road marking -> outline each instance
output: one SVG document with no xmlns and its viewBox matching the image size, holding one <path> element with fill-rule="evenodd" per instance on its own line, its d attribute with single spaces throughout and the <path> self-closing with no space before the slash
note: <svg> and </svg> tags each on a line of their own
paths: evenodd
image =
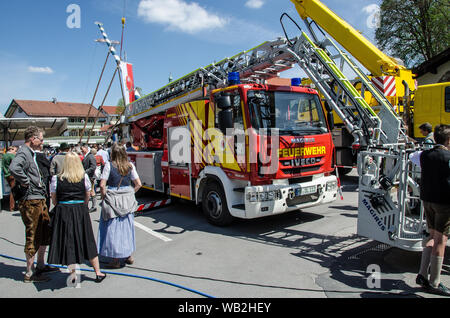
<svg viewBox="0 0 450 318">
<path fill-rule="evenodd" d="M 141 224 L 135 221 L 134 220 L 134 225 L 144 231 L 166 242 L 172 241 L 173 240 L 161 234 L 156 232 Z"/>
</svg>

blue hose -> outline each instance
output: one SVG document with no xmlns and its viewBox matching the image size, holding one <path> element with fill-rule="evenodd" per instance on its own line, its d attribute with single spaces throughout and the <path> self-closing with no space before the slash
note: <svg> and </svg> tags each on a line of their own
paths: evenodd
<svg viewBox="0 0 450 318">
<path fill-rule="evenodd" d="M 146 276 L 116 272 L 110 271 L 103 271 L 102 269 L 102 273 L 105 273 L 115 275 L 130 277 L 144 279 L 154 281 L 156 282 L 165 284 L 179 288 L 195 293 L 208 298 L 215 298 L 215 297 L 187 287 L 166 281 Z M 2 254 L 0 254 L 1 257 L 18 261 L 26 262 L 26 260 L 24 259 L 14 257 Z M 67 266 L 48 264 L 49 265 L 53 267 L 60 268 L 67 268 Z M 82 269 L 80 268 L 81 271 L 94 272 L 96 272 L 92 269 Z"/>
</svg>

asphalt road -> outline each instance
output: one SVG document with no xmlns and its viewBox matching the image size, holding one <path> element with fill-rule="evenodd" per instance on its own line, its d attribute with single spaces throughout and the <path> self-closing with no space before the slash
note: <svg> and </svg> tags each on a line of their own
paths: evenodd
<svg viewBox="0 0 450 318">
<path fill-rule="evenodd" d="M 420 253 L 409 252 L 387 246 L 356 235 L 357 213 L 357 176 L 352 173 L 343 179 L 344 200 L 338 200 L 330 204 L 276 216 L 253 220 L 238 220 L 228 227 L 217 227 L 210 225 L 194 205 L 183 202 L 177 202 L 136 217 L 136 235 L 137 249 L 134 255 L 135 263 L 116 270 L 107 270 L 108 276 L 100 285 L 94 282 L 95 275 L 87 264 L 81 264 L 81 281 L 74 287 L 68 287 L 66 280 L 68 276 L 64 269 L 50 275 L 51 282 L 23 284 L 25 262 L 0 256 L 0 297 L 79 298 L 163 298 L 202 299 L 208 296 L 222 298 L 374 298 L 379 297 L 398 298 L 435 298 L 439 296 L 426 293 L 415 284 L 415 276 L 419 269 Z M 0 254 L 23 259 L 24 229 L 19 212 L 1 211 L 0 216 Z M 446 256 L 441 281 L 450 287 L 449 261 Z M 95 235 L 98 230 L 99 212 L 93 212 L 91 216 Z M 375 265 L 379 270 L 379 280 L 370 280 L 370 269 Z M 109 260 L 101 259 L 103 265 Z"/>
</svg>

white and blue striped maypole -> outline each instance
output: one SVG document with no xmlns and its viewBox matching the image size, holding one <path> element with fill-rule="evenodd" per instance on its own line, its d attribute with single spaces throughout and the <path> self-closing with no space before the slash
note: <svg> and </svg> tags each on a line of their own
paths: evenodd
<svg viewBox="0 0 450 318">
<path fill-rule="evenodd" d="M 119 59 L 111 42 L 108 38 L 102 26 L 102 23 L 98 22 L 95 22 L 99 27 L 102 33 L 105 42 L 106 42 L 109 47 L 108 55 L 107 56 L 101 73 L 98 81 L 96 89 L 89 108 L 82 131 L 80 135 L 79 143 L 80 142 L 81 144 L 83 138 L 86 127 L 95 98 L 97 94 L 100 83 L 108 60 L 109 54 L 113 55 L 115 59 L 117 64 L 117 68 L 120 69 L 120 57 Z M 90 137 L 90 133 L 87 140 L 88 143 Z M 119 77 L 120 75 L 120 70 L 119 71 Z M 98 112 L 97 114 L 96 118 L 98 116 Z M 122 95 L 123 97 L 123 92 Z"/>
<path fill-rule="evenodd" d="M 99 28 L 103 38 L 107 44 L 109 48 L 109 50 L 115 59 L 118 66 L 120 65 L 121 59 L 119 55 L 117 53 L 114 47 L 109 39 L 101 22 L 95 22 L 95 23 Z"/>
<path fill-rule="evenodd" d="M 117 53 L 112 43 L 109 39 L 101 22 L 95 22 L 95 23 L 99 28 L 103 38 L 107 45 L 109 49 L 109 51 L 113 56 L 117 64 L 116 72 L 117 70 L 119 74 L 119 80 L 121 89 L 122 97 L 124 103 L 125 105 L 126 101 L 124 93 L 124 89 L 122 83 L 122 72 L 121 65 L 122 63 L 121 58 Z M 110 130 L 109 135 L 108 133 L 107 140 L 108 140 L 111 134 L 112 134 L 120 121 L 118 121 Z M 124 26 L 125 20 L 126 19 L 122 18 L 122 26 Z M 126 109 L 126 105 L 124 109 L 121 115 L 121 118 Z M 122 42 L 123 40 L 123 35 L 122 37 Z"/>
</svg>

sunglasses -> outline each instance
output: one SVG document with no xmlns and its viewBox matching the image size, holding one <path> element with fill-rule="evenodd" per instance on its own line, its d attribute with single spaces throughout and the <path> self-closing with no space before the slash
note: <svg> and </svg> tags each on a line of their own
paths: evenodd
<svg viewBox="0 0 450 318">
<path fill-rule="evenodd" d="M 34 138 L 40 140 L 42 143 L 44 140 L 44 138 L 40 138 L 36 136 L 34 136 Z"/>
</svg>

